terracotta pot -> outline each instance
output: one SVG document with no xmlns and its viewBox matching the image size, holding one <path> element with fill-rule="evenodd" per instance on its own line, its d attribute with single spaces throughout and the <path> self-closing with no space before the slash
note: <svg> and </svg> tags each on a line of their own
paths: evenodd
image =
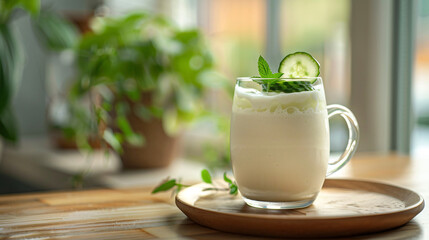
<svg viewBox="0 0 429 240">
<path fill-rule="evenodd" d="M 65 150 L 74 149 L 78 149 L 77 143 L 75 138 L 69 138 L 65 137 L 61 130 L 56 129 L 52 129 L 49 133 L 50 139 L 53 145 L 56 149 Z M 94 149 L 100 149 L 101 147 L 101 143 L 102 141 L 100 137 L 95 136 L 91 136 L 87 138 L 89 145 Z"/>
<path fill-rule="evenodd" d="M 163 129 L 161 120 L 157 119 L 153 119 L 147 122 L 143 121 L 139 119 L 129 118 L 130 124 L 134 131 L 143 135 L 146 140 L 144 146 L 133 146 L 127 143 L 123 144 L 123 153 L 120 155 L 124 168 L 155 168 L 166 167 L 171 163 L 175 156 L 178 139 L 167 135 Z"/>
<path fill-rule="evenodd" d="M 141 134 L 146 140 L 144 146 L 134 146 L 125 142 L 123 144 L 123 152 L 120 156 L 124 168 L 160 168 L 168 166 L 177 155 L 178 137 L 171 137 L 167 135 L 163 128 L 161 119 L 153 117 L 149 120 L 143 120 L 136 115 L 133 110 L 132 110 L 136 104 L 126 99 L 130 107 L 130 113 L 126 116 L 134 132 Z M 144 94 L 141 103 L 145 105 L 149 104 L 151 100 L 150 94 Z"/>
</svg>

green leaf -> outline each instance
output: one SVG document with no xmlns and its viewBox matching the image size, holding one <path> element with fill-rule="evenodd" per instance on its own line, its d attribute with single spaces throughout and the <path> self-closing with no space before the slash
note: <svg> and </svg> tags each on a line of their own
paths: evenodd
<svg viewBox="0 0 429 240">
<path fill-rule="evenodd" d="M 117 152 L 121 153 L 122 151 L 121 143 L 120 142 L 116 136 L 113 133 L 110 129 L 106 129 L 104 132 L 103 137 L 104 140 Z"/>
<path fill-rule="evenodd" d="M 105 111 L 110 111 L 112 109 L 112 105 L 108 102 L 103 102 L 101 106 Z"/>
<path fill-rule="evenodd" d="M 38 31 L 40 38 L 50 50 L 54 50 L 55 51 L 72 48 L 77 45 L 77 42 L 79 38 L 79 34 L 77 28 L 73 24 L 69 22 L 64 18 L 54 13 L 45 11 L 41 13 L 34 23 L 34 25 Z"/>
<path fill-rule="evenodd" d="M 224 180 L 224 181 L 230 184 L 234 184 L 233 183 L 231 179 L 227 177 L 227 173 L 225 171 L 223 176 Z"/>
<path fill-rule="evenodd" d="M 230 192 L 228 192 L 232 195 L 234 195 L 238 193 L 238 189 L 237 185 L 233 184 L 231 185 L 230 186 Z"/>
<path fill-rule="evenodd" d="M 126 137 L 129 136 L 130 136 L 135 133 L 134 132 L 131 127 L 126 117 L 121 115 L 117 117 L 116 121 L 119 128 Z"/>
<path fill-rule="evenodd" d="M 40 7 L 40 0 L 1 0 L 0 3 L 0 22 L 3 23 L 7 23 L 10 19 L 10 17 L 15 9 L 17 8 L 21 8 L 26 11 L 30 13 L 33 17 L 37 15 L 39 13 Z"/>
<path fill-rule="evenodd" d="M 228 183 L 229 187 L 229 192 L 232 196 L 233 195 L 237 194 L 238 190 L 238 188 L 235 182 L 234 182 L 229 178 L 227 176 L 226 172 L 224 172 L 224 181 Z"/>
<path fill-rule="evenodd" d="M 206 183 L 210 183 L 211 185 L 212 181 L 211 176 L 208 170 L 207 169 L 203 169 L 201 172 L 201 176 L 202 180 Z"/>
<path fill-rule="evenodd" d="M 274 78 L 279 78 L 285 73 L 274 73 L 269 77 Z"/>
<path fill-rule="evenodd" d="M 192 90 L 192 88 L 183 83 L 179 83 L 177 87 L 176 94 L 176 100 L 177 104 L 176 105 L 179 111 L 188 112 L 195 112 L 197 107 L 196 104 L 196 95 Z"/>
<path fill-rule="evenodd" d="M 262 79 L 263 78 L 279 78 L 284 74 L 282 73 L 272 73 L 272 72 L 268 64 L 264 58 L 261 55 L 258 60 L 258 67 L 259 73 Z M 257 76 L 256 78 L 258 78 Z"/>
<path fill-rule="evenodd" d="M 130 100 L 134 102 L 138 102 L 139 101 L 141 96 L 140 97 L 141 92 L 140 91 L 137 87 L 133 87 L 133 89 L 127 89 L 125 92 L 125 93 Z"/>
<path fill-rule="evenodd" d="M 115 132 L 114 135 L 116 139 L 119 143 L 122 143 L 124 140 L 123 134 L 119 133 L 120 132 Z"/>
<path fill-rule="evenodd" d="M 12 142 L 16 142 L 18 137 L 17 135 L 17 131 L 16 120 L 10 108 L 8 106 L 0 115 L 0 136 L 1 136 L 5 139 Z"/>
<path fill-rule="evenodd" d="M 265 59 L 261 56 L 259 56 L 258 63 L 258 69 L 259 73 L 262 78 L 268 78 L 272 75 L 272 71 L 271 71 L 269 66 Z"/>
<path fill-rule="evenodd" d="M 28 11 L 31 15 L 35 16 L 39 13 L 40 9 L 40 0 L 19 0 L 20 4 L 24 10 Z"/>
<path fill-rule="evenodd" d="M 171 179 L 171 180 L 165 182 L 155 188 L 152 192 L 152 194 L 157 193 L 163 191 L 167 191 L 169 190 L 175 186 L 176 186 L 176 181 L 175 179 Z"/>
<path fill-rule="evenodd" d="M 0 24 L 0 114 L 10 103 L 14 95 L 17 93 L 22 74 L 22 70 L 24 65 L 24 56 L 21 50 L 21 45 L 19 40 L 15 35 L 12 30 L 8 25 L 4 25 Z"/>
<path fill-rule="evenodd" d="M 179 132 L 180 128 L 180 120 L 178 117 L 177 109 L 173 107 L 171 107 L 164 111 L 164 113 L 162 119 L 163 127 L 165 132 L 170 136 L 174 136 Z"/>
<path fill-rule="evenodd" d="M 125 138 L 127 141 L 129 143 L 135 146 L 141 146 L 144 144 L 145 140 L 143 136 L 134 132 L 131 127 L 127 118 L 126 117 L 121 115 L 117 117 L 116 121 L 119 128 L 125 137 Z"/>
<path fill-rule="evenodd" d="M 8 26 L 4 25 L 0 25 L 0 114 L 2 114 L 3 110 L 7 107 L 10 102 L 11 98 L 12 87 L 11 87 L 13 79 L 12 78 L 13 63 L 10 62 L 11 54 L 12 49 L 10 45 L 11 44 L 10 39 L 10 30 Z"/>
<path fill-rule="evenodd" d="M 72 138 L 76 136 L 76 130 L 74 128 L 65 126 L 66 127 L 61 127 L 62 135 L 68 139 L 74 139 Z"/>
<path fill-rule="evenodd" d="M 131 145 L 138 146 L 142 146 L 144 145 L 146 140 L 145 140 L 144 136 L 143 136 L 140 134 L 135 133 L 129 136 L 126 136 L 126 138 L 127 142 L 131 144 Z"/>
<path fill-rule="evenodd" d="M 16 120 L 11 109 L 11 102 L 13 97 L 17 92 L 22 73 L 24 58 L 20 47 L 20 43 L 13 33 L 9 26 L 5 24 L 0 24 L 0 135 L 7 140 L 14 142 L 18 139 Z"/>
<path fill-rule="evenodd" d="M 180 184 L 177 184 L 176 192 L 178 193 L 179 192 L 183 189 L 181 188 L 184 188 L 184 185 Z"/>
<path fill-rule="evenodd" d="M 164 110 L 161 108 L 155 106 L 151 106 L 150 108 L 149 106 L 149 109 L 152 115 L 158 118 L 162 118 L 163 114 L 164 114 Z"/>
</svg>

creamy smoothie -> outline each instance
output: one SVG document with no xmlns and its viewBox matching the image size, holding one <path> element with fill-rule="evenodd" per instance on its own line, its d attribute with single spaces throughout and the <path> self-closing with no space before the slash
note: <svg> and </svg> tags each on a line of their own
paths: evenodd
<svg viewBox="0 0 429 240">
<path fill-rule="evenodd" d="M 241 86 L 236 86 L 234 97 L 231 125 L 231 155 L 234 174 L 239 190 L 244 197 L 254 200 L 274 202 L 291 201 L 298 201 L 315 198 L 323 184 L 327 168 L 329 156 L 329 128 L 326 107 L 326 102 L 322 84 L 318 84 L 315 90 L 292 93 L 263 92 L 257 84 L 251 81 Z"/>
</svg>

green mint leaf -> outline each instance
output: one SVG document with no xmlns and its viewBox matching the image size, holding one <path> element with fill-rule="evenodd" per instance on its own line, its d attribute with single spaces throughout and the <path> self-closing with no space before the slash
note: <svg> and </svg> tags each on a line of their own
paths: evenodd
<svg viewBox="0 0 429 240">
<path fill-rule="evenodd" d="M 104 131 L 103 138 L 116 152 L 122 153 L 122 149 L 121 140 L 119 135 L 115 135 L 111 130 L 112 129 L 107 129 Z"/>
<path fill-rule="evenodd" d="M 238 189 L 237 185 L 233 184 L 231 184 L 230 187 L 230 192 L 228 192 L 232 195 L 234 195 L 238 193 Z"/>
<path fill-rule="evenodd" d="M 279 78 L 285 73 L 273 73 L 271 74 L 264 77 L 265 78 Z M 262 78 L 259 76 L 252 76 L 252 78 Z"/>
<path fill-rule="evenodd" d="M 176 187 L 176 179 L 172 179 L 163 183 L 157 187 L 152 191 L 152 194 L 157 193 L 163 191 L 167 191 L 174 187 L 175 185 Z"/>
<path fill-rule="evenodd" d="M 118 116 L 116 121 L 118 126 L 125 136 L 129 136 L 133 134 L 134 133 L 126 117 L 124 116 Z"/>
<path fill-rule="evenodd" d="M 204 169 L 201 172 L 201 177 L 204 182 L 207 183 L 211 184 L 212 182 L 211 176 L 208 170 Z"/>
<path fill-rule="evenodd" d="M 259 56 L 258 63 L 258 70 L 261 78 L 279 78 L 284 74 L 282 73 L 272 73 L 271 69 L 270 69 L 269 65 L 265 59 L 261 56 Z M 260 78 L 257 76 L 253 78 Z"/>
<path fill-rule="evenodd" d="M 225 171 L 223 176 L 224 180 L 224 181 L 230 184 L 234 184 L 233 183 L 231 179 L 227 177 L 227 173 Z"/>
<path fill-rule="evenodd" d="M 265 59 L 261 56 L 259 56 L 258 63 L 258 69 L 259 73 L 262 78 L 266 78 L 272 75 L 272 71 L 271 71 L 269 66 Z"/>
<path fill-rule="evenodd" d="M 269 77 L 272 78 L 279 78 L 285 73 L 274 73 Z"/>
</svg>

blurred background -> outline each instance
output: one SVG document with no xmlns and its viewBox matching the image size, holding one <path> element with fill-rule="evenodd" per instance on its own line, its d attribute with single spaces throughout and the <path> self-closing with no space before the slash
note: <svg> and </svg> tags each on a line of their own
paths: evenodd
<svg viewBox="0 0 429 240">
<path fill-rule="evenodd" d="M 229 169 L 229 116 L 232 102 L 231 93 L 236 77 L 257 75 L 257 58 L 263 54 L 273 70 L 286 54 L 297 51 L 309 51 L 320 63 L 328 104 L 337 103 L 351 108 L 357 117 L 361 128 L 361 137 L 358 152 L 395 153 L 429 156 L 429 0 L 374 0 L 141 0 L 42 0 L 38 10 L 37 1 L 16 1 L 17 9 L 8 14 L 8 4 L 0 4 L 3 15 L 9 18 L 1 24 L 10 30 L 2 32 L 4 45 L 13 56 L 22 54 L 22 59 L 1 56 L 4 69 L 11 68 L 10 72 L 19 72 L 4 77 L 1 87 L 15 93 L 10 94 L 9 108 L 14 114 L 14 120 L 2 115 L 3 126 L 0 156 L 0 193 L 79 188 L 145 186 L 153 185 L 169 175 L 191 181 L 198 180 L 200 170 L 206 166 L 215 171 Z M 343 152 L 348 136 L 346 125 L 336 117 L 331 123 L 331 152 Z M 14 35 L 18 46 L 7 45 L 9 35 Z M 146 166 L 136 163 L 143 154 L 148 158 Z M 6 88 L 8 79 L 16 85 L 15 90 Z M 159 163 L 153 164 L 154 159 L 166 159 Z M 141 146 L 146 146 L 146 151 L 138 152 Z M 152 133 L 159 128 L 161 133 Z"/>
</svg>

